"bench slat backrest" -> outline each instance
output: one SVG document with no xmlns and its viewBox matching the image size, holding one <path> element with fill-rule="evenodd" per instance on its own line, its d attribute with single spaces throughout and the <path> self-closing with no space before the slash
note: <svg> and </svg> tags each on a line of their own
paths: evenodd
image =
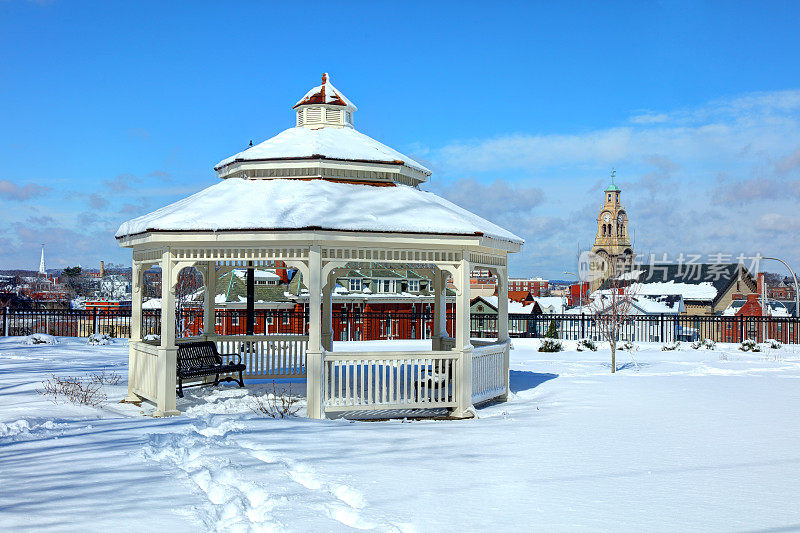
<svg viewBox="0 0 800 533">
<path fill-rule="evenodd" d="M 216 344 L 212 341 L 202 341 L 182 344 L 177 347 L 177 367 L 179 371 L 195 370 L 202 368 L 212 368 L 222 364 L 222 357 L 217 353 Z"/>
</svg>

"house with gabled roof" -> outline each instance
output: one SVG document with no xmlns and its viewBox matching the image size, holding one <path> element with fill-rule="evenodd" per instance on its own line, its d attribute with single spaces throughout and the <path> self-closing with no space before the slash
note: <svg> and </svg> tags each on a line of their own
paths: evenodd
<svg viewBox="0 0 800 533">
<path fill-rule="evenodd" d="M 744 265 L 737 263 L 699 264 L 652 264 L 635 266 L 632 271 L 621 276 L 625 280 L 637 283 L 636 294 L 653 296 L 681 294 L 684 302 L 686 315 L 708 315 L 721 314 L 730 304 L 735 297 L 744 298 L 749 294 L 758 293 L 757 280 Z"/>
</svg>

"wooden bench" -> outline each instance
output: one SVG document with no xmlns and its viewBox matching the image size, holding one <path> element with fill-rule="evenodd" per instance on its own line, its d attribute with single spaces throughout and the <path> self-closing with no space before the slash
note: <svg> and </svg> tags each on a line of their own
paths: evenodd
<svg viewBox="0 0 800 533">
<path fill-rule="evenodd" d="M 241 362 L 241 354 L 225 354 L 231 356 L 236 355 L 238 359 L 237 363 L 224 364 L 222 357 L 217 351 L 216 344 L 212 341 L 183 343 L 177 346 L 177 362 L 178 396 L 183 398 L 183 380 L 213 375 L 216 375 L 215 380 L 212 385 L 216 386 L 221 381 L 238 382 L 240 387 L 244 387 L 243 375 L 246 365 Z M 220 374 L 238 373 L 239 379 L 228 376 L 220 380 Z M 200 386 L 207 383 L 186 386 Z"/>
</svg>

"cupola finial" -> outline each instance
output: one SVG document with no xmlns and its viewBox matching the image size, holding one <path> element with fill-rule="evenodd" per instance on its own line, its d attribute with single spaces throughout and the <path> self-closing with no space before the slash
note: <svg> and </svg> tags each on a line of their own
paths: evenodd
<svg viewBox="0 0 800 533">
<path fill-rule="evenodd" d="M 325 84 L 328 82 L 328 75 L 327 73 L 323 73 L 322 78 L 322 83 Z"/>
</svg>

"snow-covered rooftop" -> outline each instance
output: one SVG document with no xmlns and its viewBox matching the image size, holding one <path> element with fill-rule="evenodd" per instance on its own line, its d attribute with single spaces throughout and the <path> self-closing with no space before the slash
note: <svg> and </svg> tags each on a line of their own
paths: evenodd
<svg viewBox="0 0 800 533">
<path fill-rule="evenodd" d="M 636 288 L 632 289 L 632 293 L 638 295 L 680 295 L 687 300 L 713 300 L 717 295 L 717 290 L 711 282 L 703 282 L 695 284 L 685 283 L 677 283 L 671 280 L 667 282 L 651 282 L 634 284 Z"/>
<path fill-rule="evenodd" d="M 281 278 L 275 272 L 267 270 L 258 269 L 254 269 L 254 280 L 280 280 Z M 247 269 L 234 269 L 233 271 L 235 275 L 241 279 L 245 279 L 246 277 Z"/>
<path fill-rule="evenodd" d="M 519 302 L 509 299 L 508 304 L 508 314 L 531 314 L 536 306 L 532 302 L 525 305 Z M 498 296 L 488 296 L 482 298 L 496 309 L 498 306 Z"/>
<path fill-rule="evenodd" d="M 548 309 L 552 308 L 554 314 L 559 314 L 564 312 L 566 302 L 566 298 L 561 296 L 549 296 L 545 297 L 534 297 L 534 299 L 539 305 L 543 312 L 547 315 Z"/>
<path fill-rule="evenodd" d="M 186 198 L 145 215 L 122 223 L 116 234 L 117 238 L 153 231 L 213 231 L 321 229 L 355 231 L 469 235 L 482 235 L 504 241 L 523 244 L 522 238 L 434 194 L 404 185 L 376 186 L 317 180 L 273 179 L 269 180 L 230 178 Z"/>
<path fill-rule="evenodd" d="M 682 296 L 677 294 L 649 295 L 635 294 L 633 304 L 645 313 L 652 314 L 675 314 L 684 311 Z"/>
<path fill-rule="evenodd" d="M 299 127 L 292 127 L 269 139 L 221 161 L 214 167 L 216 171 L 225 166 L 238 161 L 255 161 L 321 158 L 337 160 L 401 164 L 429 175 L 431 171 L 421 164 L 407 156 L 352 128 L 343 128 L 323 127 L 315 129 Z"/>
</svg>

